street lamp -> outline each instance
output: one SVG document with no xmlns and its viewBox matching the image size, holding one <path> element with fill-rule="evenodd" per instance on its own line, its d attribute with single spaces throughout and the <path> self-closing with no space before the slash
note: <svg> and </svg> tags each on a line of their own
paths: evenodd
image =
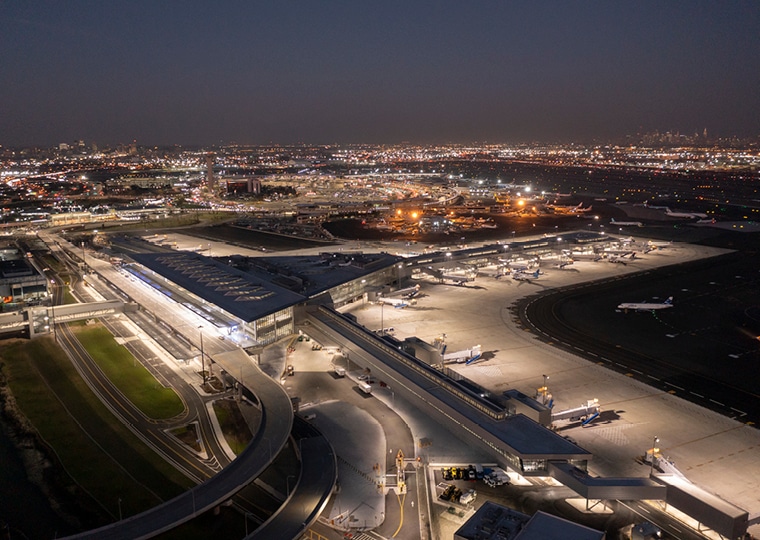
<svg viewBox="0 0 760 540">
<path fill-rule="evenodd" d="M 660 439 L 656 436 L 654 436 L 653 441 L 653 445 L 651 454 L 650 467 L 650 478 L 653 474 L 654 463 L 656 448 L 656 446 Z"/>
<path fill-rule="evenodd" d="M 549 376 L 544 374 L 543 376 L 544 382 L 542 390 L 543 396 L 543 404 L 546 405 L 547 399 L 547 393 L 548 389 L 547 386 L 547 382 L 549 378 Z"/>
<path fill-rule="evenodd" d="M 381 336 L 384 335 L 385 335 L 384 320 L 384 302 L 381 302 Z"/>
</svg>

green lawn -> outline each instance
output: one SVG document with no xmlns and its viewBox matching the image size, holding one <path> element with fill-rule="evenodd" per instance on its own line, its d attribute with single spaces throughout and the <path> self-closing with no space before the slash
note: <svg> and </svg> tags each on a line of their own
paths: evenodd
<svg viewBox="0 0 760 540">
<path fill-rule="evenodd" d="M 252 435 L 248 426 L 239 409 L 237 401 L 226 399 L 213 401 L 213 408 L 225 437 L 226 440 L 235 455 L 239 455 L 245 448 L 252 439 Z"/>
<path fill-rule="evenodd" d="M 154 419 L 168 419 L 180 414 L 184 409 L 184 405 L 173 389 L 163 387 L 148 370 L 143 367 L 124 346 L 118 344 L 108 330 L 101 326 L 91 326 L 83 328 L 76 329 L 77 337 L 106 375 L 121 392 L 139 409 L 147 416 Z"/>
<path fill-rule="evenodd" d="M 117 420 L 89 389 L 66 356 L 50 338 L 42 337 L 34 340 L 6 342 L 0 345 L 0 359 L 1 367 L 20 410 L 35 427 L 42 440 L 60 464 L 56 483 L 68 491 L 67 502 L 76 501 L 86 514 L 102 516 L 95 521 L 110 521 L 118 517 L 118 499 L 124 517 L 140 512 L 180 493 L 192 483 L 162 459 Z"/>
</svg>

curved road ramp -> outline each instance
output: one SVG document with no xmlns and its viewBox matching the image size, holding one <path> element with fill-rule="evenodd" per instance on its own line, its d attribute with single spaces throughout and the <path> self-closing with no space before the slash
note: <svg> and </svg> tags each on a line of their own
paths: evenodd
<svg viewBox="0 0 760 540">
<path fill-rule="evenodd" d="M 247 387 L 255 389 L 262 408 L 261 427 L 244 451 L 227 467 L 213 477 L 179 496 L 149 510 L 103 527 L 68 537 L 72 539 L 89 539 L 114 538 L 135 539 L 150 538 L 184 523 L 228 500 L 262 473 L 282 449 L 290 435 L 294 417 L 290 399 L 282 387 L 250 362 L 248 355 L 242 349 L 214 356 L 214 360 L 229 373 L 240 373 Z M 282 539 L 295 538 L 317 518 L 329 497 L 335 484 L 337 469 L 333 450 L 323 437 L 311 435 L 298 440 L 303 464 L 301 474 L 297 485 L 287 502 L 274 516 L 248 537 L 260 539 L 275 538 Z M 280 528 L 275 536 L 273 526 L 279 524 Z M 286 530 L 289 535 L 292 528 L 293 536 L 282 535 Z"/>
</svg>

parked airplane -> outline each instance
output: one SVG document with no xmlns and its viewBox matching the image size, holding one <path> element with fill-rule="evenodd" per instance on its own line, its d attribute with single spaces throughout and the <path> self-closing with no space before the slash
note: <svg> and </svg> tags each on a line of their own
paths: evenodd
<svg viewBox="0 0 760 540">
<path fill-rule="evenodd" d="M 418 283 L 417 285 L 401 289 L 388 293 L 387 293 L 386 297 L 401 297 L 405 298 L 410 299 L 414 297 L 419 293 L 420 289 L 420 285 Z"/>
<path fill-rule="evenodd" d="M 644 223 L 637 221 L 617 221 L 613 218 L 612 219 L 611 217 L 610 224 L 614 225 L 623 226 L 631 226 L 642 227 Z"/>
<path fill-rule="evenodd" d="M 672 246 L 672 242 L 668 241 L 669 242 L 660 242 L 649 240 L 647 243 L 647 247 L 649 251 L 657 249 L 661 249 Z"/>
<path fill-rule="evenodd" d="M 523 281 L 527 281 L 529 282 L 533 280 L 538 279 L 541 274 L 539 268 L 535 272 L 529 273 L 522 272 L 522 271 L 514 273 L 512 277 L 514 280 Z"/>
<path fill-rule="evenodd" d="M 378 302 L 382 304 L 387 304 L 391 305 L 395 308 L 402 309 L 410 305 L 406 300 L 400 298 L 384 297 L 381 296 L 377 298 Z"/>
<path fill-rule="evenodd" d="M 665 215 L 672 217 L 691 218 L 698 218 L 705 219 L 708 217 L 706 213 L 691 212 L 693 213 L 685 212 L 674 212 L 669 209 L 671 208 L 665 207 Z"/>
<path fill-rule="evenodd" d="M 453 274 L 443 274 L 441 279 L 445 281 L 446 280 L 452 281 L 456 285 L 463 285 L 468 282 L 474 281 L 475 277 L 463 275 Z"/>
<path fill-rule="evenodd" d="M 661 303 L 652 302 L 630 303 L 621 303 L 616 307 L 625 311 L 631 310 L 640 311 L 651 311 L 670 308 L 673 307 L 673 297 L 671 296 Z"/>
<path fill-rule="evenodd" d="M 617 263 L 621 264 L 626 265 L 627 263 L 625 259 L 626 257 L 630 256 L 630 260 L 634 260 L 636 256 L 635 252 L 631 252 L 624 254 L 618 254 L 612 253 L 607 256 L 607 261 L 611 263 Z"/>
<path fill-rule="evenodd" d="M 499 258 L 499 262 L 505 265 L 511 270 L 520 272 L 529 270 L 537 266 L 538 266 L 539 262 L 535 259 L 526 260 L 522 259 L 518 260 L 506 259 Z"/>
<path fill-rule="evenodd" d="M 570 256 L 574 261 L 589 260 L 596 262 L 602 259 L 602 254 L 595 252 L 571 252 Z"/>
</svg>

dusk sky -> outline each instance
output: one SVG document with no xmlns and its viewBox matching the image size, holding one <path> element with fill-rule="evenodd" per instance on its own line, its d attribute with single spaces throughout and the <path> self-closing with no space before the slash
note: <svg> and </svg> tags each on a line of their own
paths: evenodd
<svg viewBox="0 0 760 540">
<path fill-rule="evenodd" d="M 760 136 L 760 1 L 601 1 L 595 2 L 437 1 L 433 2 L 280 0 L 276 2 L 62 1 L 0 1 L 0 145 L 49 145 L 81 139 L 103 145 L 137 141 L 142 144 L 306 143 L 563 142 L 614 141 L 638 132 L 671 130 L 690 134 L 707 128 L 710 136 Z"/>
</svg>

